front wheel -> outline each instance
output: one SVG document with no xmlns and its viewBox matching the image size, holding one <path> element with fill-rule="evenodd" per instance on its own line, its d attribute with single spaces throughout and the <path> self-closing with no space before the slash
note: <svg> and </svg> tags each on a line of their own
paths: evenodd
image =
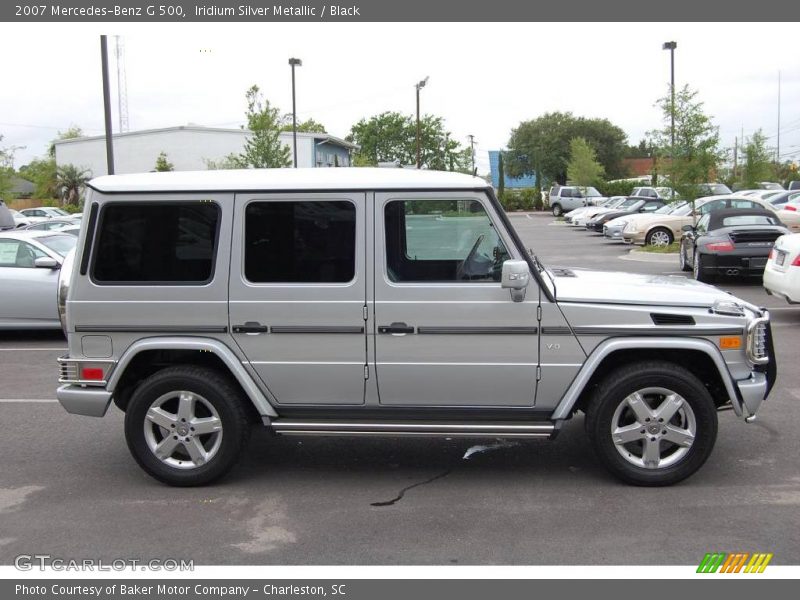
<svg viewBox="0 0 800 600">
<path fill-rule="evenodd" d="M 680 269 L 685 272 L 692 271 L 692 268 L 688 263 L 686 256 L 686 249 L 681 241 L 679 252 L 679 257 Z"/>
<path fill-rule="evenodd" d="M 639 363 L 624 367 L 610 374 L 599 386 L 595 397 L 587 409 L 585 425 L 587 432 L 602 463 L 610 472 L 627 483 L 643 486 L 666 486 L 682 481 L 699 469 L 709 457 L 715 442 L 717 431 L 717 414 L 713 400 L 701 381 L 689 371 L 673 363 L 653 361 Z"/>
<path fill-rule="evenodd" d="M 149 475 L 162 482 L 176 486 L 193 486 L 206 484 L 226 474 L 236 462 L 249 437 L 249 428 L 240 391 L 218 372 L 205 368 L 179 366 L 164 369 L 146 379 L 132 394 L 125 416 L 125 434 L 130 451 L 137 462 Z"/>
<path fill-rule="evenodd" d="M 673 241 L 673 235 L 671 231 L 665 228 L 656 228 L 647 234 L 645 241 L 645 245 L 650 245 L 658 247 L 665 247 L 670 245 Z"/>
<path fill-rule="evenodd" d="M 553 216 L 557 217 L 561 217 L 563 214 L 563 210 L 560 204 L 554 204 L 552 208 L 552 212 Z"/>
</svg>

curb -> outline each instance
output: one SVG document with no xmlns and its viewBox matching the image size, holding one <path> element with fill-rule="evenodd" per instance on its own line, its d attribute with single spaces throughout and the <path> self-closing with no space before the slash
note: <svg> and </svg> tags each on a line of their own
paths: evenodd
<svg viewBox="0 0 800 600">
<path fill-rule="evenodd" d="M 678 257 L 678 253 L 653 253 L 643 252 L 639 250 L 632 249 L 625 255 L 618 257 L 622 260 L 628 260 L 642 262 L 666 263 L 675 262 Z"/>
</svg>

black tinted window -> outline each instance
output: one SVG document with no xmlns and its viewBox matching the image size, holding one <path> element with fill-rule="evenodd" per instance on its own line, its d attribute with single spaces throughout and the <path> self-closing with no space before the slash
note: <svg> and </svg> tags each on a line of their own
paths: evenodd
<svg viewBox="0 0 800 600">
<path fill-rule="evenodd" d="M 245 216 L 245 276 L 249 281 L 259 283 L 341 283 L 351 281 L 355 276 L 356 207 L 349 201 L 294 201 L 290 202 L 253 202 L 247 206 Z"/>
<path fill-rule="evenodd" d="M 216 204 L 209 202 L 160 203 L 144 204 L 112 204 L 105 207 L 102 212 L 97 243 L 94 250 L 93 276 L 96 281 L 108 283 L 204 283 L 212 280 L 220 211 Z"/>
</svg>

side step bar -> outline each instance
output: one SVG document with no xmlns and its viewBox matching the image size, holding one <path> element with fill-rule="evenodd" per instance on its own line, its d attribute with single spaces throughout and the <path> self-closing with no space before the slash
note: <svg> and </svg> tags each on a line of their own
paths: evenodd
<svg viewBox="0 0 800 600">
<path fill-rule="evenodd" d="M 462 422 L 458 423 L 439 421 L 353 421 L 274 419 L 270 424 L 276 434 L 283 435 L 357 436 L 426 436 L 433 437 L 514 438 L 553 438 L 560 428 L 554 422 Z"/>
</svg>

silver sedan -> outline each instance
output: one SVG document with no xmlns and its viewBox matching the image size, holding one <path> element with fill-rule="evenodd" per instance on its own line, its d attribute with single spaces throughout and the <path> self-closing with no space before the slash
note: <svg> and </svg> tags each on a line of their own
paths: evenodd
<svg viewBox="0 0 800 600">
<path fill-rule="evenodd" d="M 57 307 L 57 288 L 59 271 L 65 257 L 74 247 L 77 240 L 75 236 L 56 232 L 15 230 L 0 233 L 0 329 L 57 329 L 61 327 Z"/>
</svg>

